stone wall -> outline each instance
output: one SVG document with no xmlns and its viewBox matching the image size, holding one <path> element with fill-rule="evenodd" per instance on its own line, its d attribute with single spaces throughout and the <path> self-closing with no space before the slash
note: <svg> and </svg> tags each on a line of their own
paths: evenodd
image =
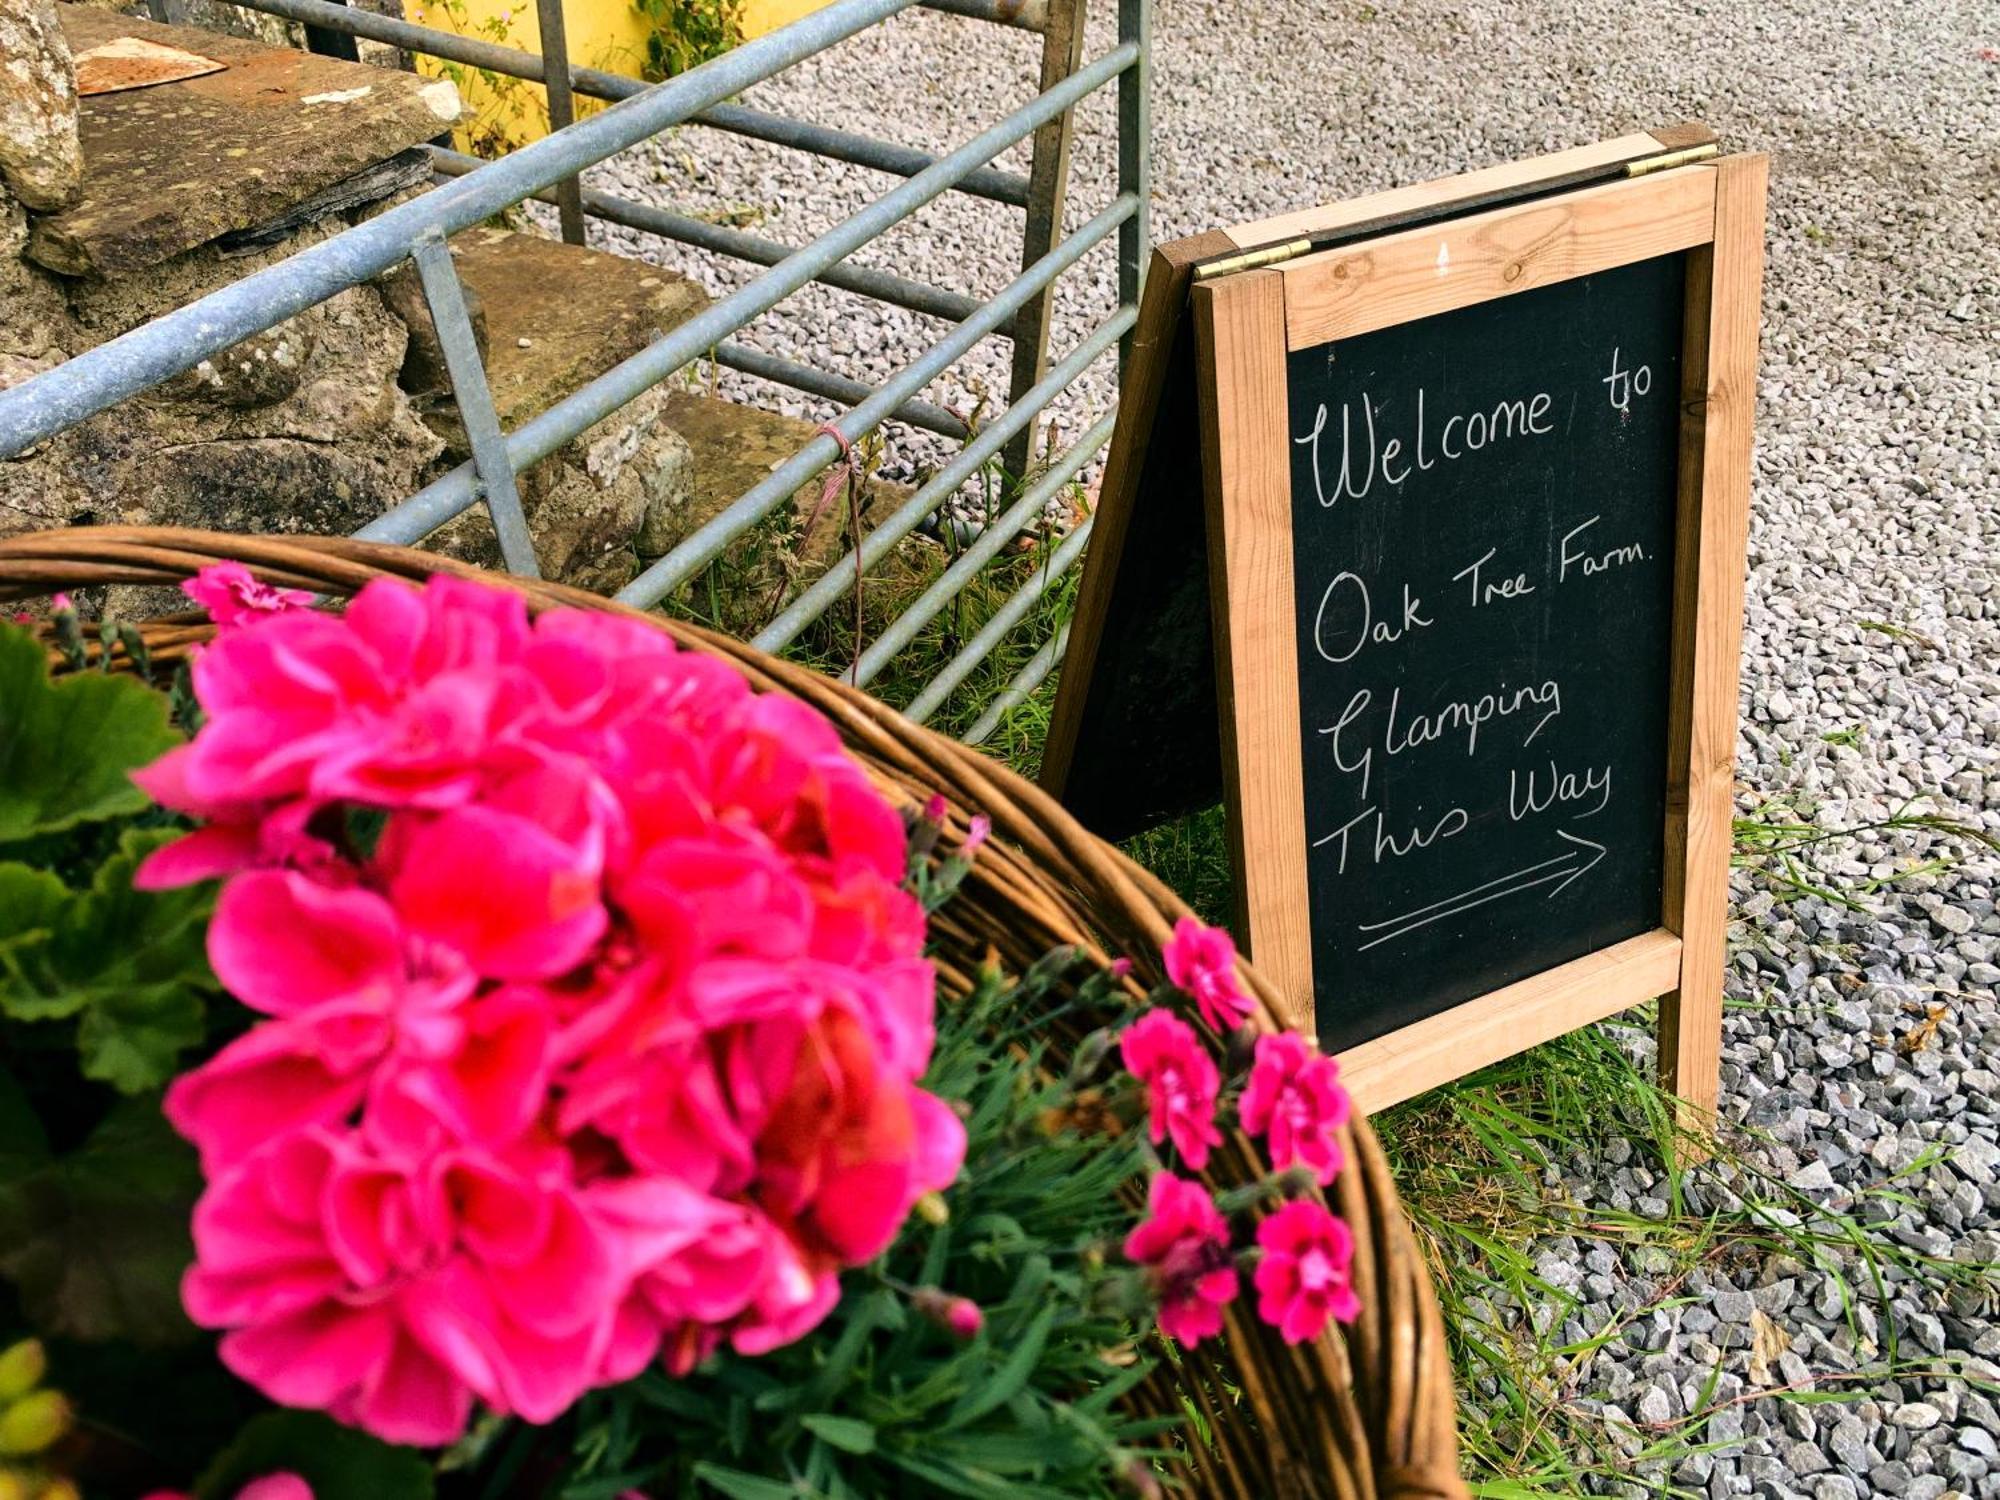
<svg viewBox="0 0 2000 1500">
<path fill-rule="evenodd" d="M 372 95 L 334 117 L 321 109 L 295 126 L 325 158 L 333 130 L 353 138 L 338 173 L 377 156 L 387 161 L 437 129 L 433 81 L 293 53 L 34 0 L 0 2 L 0 389 L 15 384 L 404 201 L 416 187 L 358 206 L 329 209 L 267 250 L 228 253 L 215 236 L 262 222 L 278 202 L 327 194 L 324 161 L 291 192 L 281 176 L 305 152 L 258 151 L 269 124 L 259 69 L 303 96 Z M 183 525 L 238 531 L 344 533 L 362 526 L 469 456 L 414 275 L 406 265 L 379 284 L 354 287 L 0 465 L 0 532 L 96 523 Z M 460 237 L 469 299 L 494 305 L 493 381 L 504 425 L 513 426 L 700 306 L 700 291 L 668 273 L 549 242 L 481 230 Z M 521 493 L 547 576 L 613 590 L 638 570 L 637 539 L 687 502 L 688 449 L 663 422 L 657 392 L 630 405 L 521 477 Z M 86 101 L 80 156 L 72 65 L 59 14 L 79 52 L 108 25 L 231 62 L 210 79 Z M 227 131 L 236 98 L 248 96 L 255 123 L 240 140 L 218 142 L 198 131 L 159 154 L 167 123 L 192 116 Z M 499 561 L 482 509 L 451 525 L 435 544 L 474 561 Z M 145 197 L 160 170 L 182 175 L 208 200 L 197 209 L 172 190 Z M 82 249 L 50 256 L 51 229 L 67 223 Z M 326 68 L 348 69 L 354 89 L 329 89 Z M 239 192 L 223 180 L 233 171 L 247 178 Z"/>
</svg>

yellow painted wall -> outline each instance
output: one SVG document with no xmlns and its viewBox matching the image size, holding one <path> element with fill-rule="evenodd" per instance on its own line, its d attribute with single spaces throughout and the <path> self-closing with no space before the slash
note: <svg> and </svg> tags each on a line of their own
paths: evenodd
<svg viewBox="0 0 2000 1500">
<path fill-rule="evenodd" d="M 545 97 L 539 85 L 427 57 L 418 57 L 419 71 L 453 79 L 468 107 L 467 119 L 454 133 L 459 148 L 491 157 L 543 136 L 548 130 Z M 631 0 L 564 0 L 565 31 L 572 63 L 636 78 L 642 77 L 649 26 Z M 529 51 L 540 52 L 535 0 L 405 0 L 405 16 L 412 22 Z M 746 38 L 762 35 L 818 9 L 828 0 L 740 0 L 740 19 Z M 578 95 L 576 102 L 579 115 L 604 106 Z"/>
<path fill-rule="evenodd" d="M 829 0 L 745 0 L 743 7 L 743 19 L 746 37 L 759 36 L 797 19 L 821 7 Z"/>
</svg>

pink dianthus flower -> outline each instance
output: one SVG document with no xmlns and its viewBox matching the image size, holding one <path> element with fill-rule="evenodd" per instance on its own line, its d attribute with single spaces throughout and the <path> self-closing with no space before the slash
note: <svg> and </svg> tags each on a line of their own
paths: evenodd
<svg viewBox="0 0 2000 1500">
<path fill-rule="evenodd" d="M 1360 1304 L 1349 1277 L 1354 1242 L 1347 1225 L 1314 1200 L 1289 1201 L 1259 1224 L 1257 1239 L 1264 1252 L 1253 1277 L 1259 1297 L 1259 1317 L 1278 1329 L 1288 1343 L 1298 1344 L 1317 1336 L 1331 1318 L 1350 1323 L 1358 1316 Z"/>
<path fill-rule="evenodd" d="M 1214 1119 L 1220 1080 L 1217 1064 L 1192 1028 L 1164 1008 L 1153 1008 L 1142 1015 L 1120 1035 L 1120 1050 L 1125 1066 L 1147 1089 L 1150 1138 L 1156 1147 L 1169 1137 L 1188 1167 L 1198 1171 L 1206 1165 L 1211 1148 L 1222 1141 Z"/>
<path fill-rule="evenodd" d="M 1123 1245 L 1125 1257 L 1147 1269 L 1148 1281 L 1159 1300 L 1158 1323 L 1163 1332 L 1189 1348 L 1222 1330 L 1222 1308 L 1237 1296 L 1240 1282 L 1230 1251 L 1227 1221 L 1206 1190 L 1198 1183 L 1163 1172 L 1151 1178 L 1148 1217 L 1130 1232 Z"/>
<path fill-rule="evenodd" d="M 1247 1019 L 1253 1010 L 1253 1000 L 1244 990 L 1237 972 L 1235 944 L 1227 930 L 1206 925 L 1191 916 L 1182 916 L 1161 951 L 1169 980 L 1192 997 L 1203 1020 L 1220 1033 L 1230 1031 Z"/>
<path fill-rule="evenodd" d="M 1296 1165 L 1310 1169 L 1322 1186 L 1332 1183 L 1344 1163 L 1338 1133 L 1350 1115 L 1349 1095 L 1339 1082 L 1337 1061 L 1318 1053 L 1295 1032 L 1259 1036 L 1251 1072 L 1240 1103 L 1240 1120 L 1246 1132 L 1266 1136 L 1272 1167 L 1280 1172 Z"/>
</svg>

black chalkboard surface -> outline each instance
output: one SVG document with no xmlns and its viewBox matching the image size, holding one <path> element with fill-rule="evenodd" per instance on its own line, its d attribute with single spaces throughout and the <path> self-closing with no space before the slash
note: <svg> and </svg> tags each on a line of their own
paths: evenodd
<svg viewBox="0 0 2000 1500">
<path fill-rule="evenodd" d="M 1313 982 L 1320 1042 L 1331 1051 L 1353 1046 L 1521 978 L 1661 925 L 1685 255 L 1674 253 L 1292 353 L 1287 357 L 1294 585 Z"/>
</svg>

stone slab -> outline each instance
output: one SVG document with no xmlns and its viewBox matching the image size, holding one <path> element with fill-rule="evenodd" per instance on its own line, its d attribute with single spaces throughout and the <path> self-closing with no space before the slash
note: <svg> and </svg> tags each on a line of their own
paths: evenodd
<svg viewBox="0 0 2000 1500">
<path fill-rule="evenodd" d="M 651 551 L 667 551 L 811 442 L 819 430 L 811 421 L 685 389 L 669 394 L 663 419 L 688 443 L 694 465 L 690 493 L 671 534 L 654 536 Z M 738 560 L 725 568 L 740 597 L 723 601 L 723 619 L 712 622 L 747 635 L 766 622 L 779 602 L 811 582 L 845 553 L 851 521 L 844 484 L 822 508 L 825 474 L 794 491 L 783 559 L 751 533 L 731 547 Z M 914 489 L 870 475 L 862 479 L 858 499 L 864 533 L 908 499 Z M 871 576 L 872 580 L 900 566 L 900 549 Z"/>
<path fill-rule="evenodd" d="M 503 429 L 509 430 L 557 402 L 700 311 L 709 301 L 701 287 L 680 274 L 641 261 L 544 238 L 482 226 L 454 236 L 450 246 L 461 278 L 481 303 L 487 335 L 488 379 Z"/>
<path fill-rule="evenodd" d="M 72 51 L 82 52 L 127 35 L 202 55 L 226 65 L 219 73 L 84 99 L 79 114 L 85 174 L 79 195 L 66 209 L 36 220 L 27 253 L 37 262 L 63 274 L 106 276 L 143 270 L 231 231 L 252 228 L 385 158 L 438 135 L 459 116 L 460 104 L 453 84 L 202 31 L 153 23 L 85 6 L 56 6 Z"/>
</svg>

